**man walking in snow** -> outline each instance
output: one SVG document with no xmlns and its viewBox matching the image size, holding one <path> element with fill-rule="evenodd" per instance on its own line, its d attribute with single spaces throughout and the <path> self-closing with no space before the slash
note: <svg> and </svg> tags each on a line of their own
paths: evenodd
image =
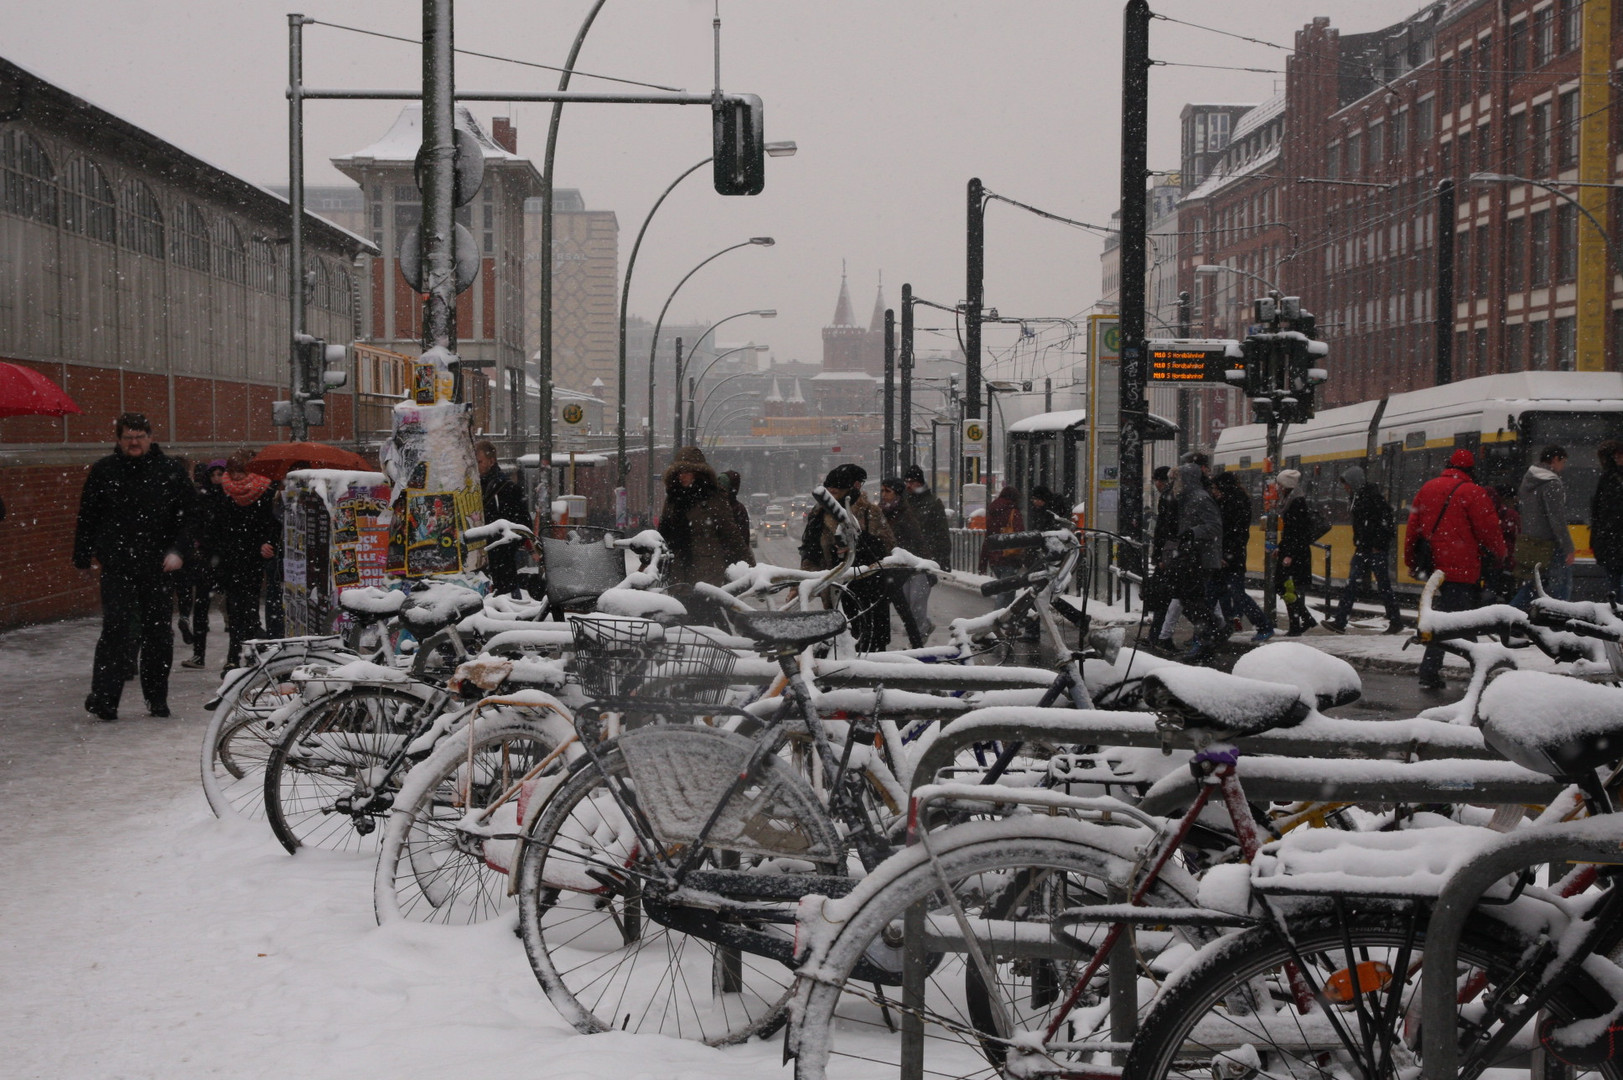
<svg viewBox="0 0 1623 1080">
<path fill-rule="evenodd" d="M 1396 534 L 1395 513 L 1378 485 L 1366 481 L 1364 469 L 1354 464 L 1342 472 L 1341 481 L 1350 496 L 1354 552 L 1349 566 L 1347 582 L 1336 615 L 1323 624 L 1337 634 L 1345 631 L 1358 591 L 1368 577 L 1373 576 L 1377 592 L 1384 605 L 1388 621 L 1387 633 L 1394 634 L 1402 631 L 1402 620 L 1388 569 L 1389 550 Z"/>
<path fill-rule="evenodd" d="M 1535 568 L 1539 572 L 1545 591 L 1552 597 L 1564 600 L 1571 596 L 1571 567 L 1575 560 L 1575 550 L 1568 525 L 1565 484 L 1561 476 L 1567 463 L 1567 452 L 1558 444 L 1542 448 L 1538 464 L 1529 467 L 1520 484 L 1518 498 L 1521 527 L 1514 554 L 1519 587 L 1512 603 L 1524 609 L 1533 596 Z"/>
<path fill-rule="evenodd" d="M 182 552 L 189 549 L 188 518 L 196 498 L 183 466 L 152 442 L 150 421 L 139 413 L 123 413 L 116 419 L 116 451 L 93 464 L 85 480 L 77 522 L 73 555 L 73 565 L 88 575 L 93 560 L 99 565 L 103 626 L 94 655 L 91 691 L 85 709 L 101 721 L 115 721 L 126 675 L 136 665 L 135 650 L 139 648 L 140 681 L 148 712 L 155 717 L 168 717 L 167 690 L 173 650 L 173 574 L 183 566 Z"/>
</svg>

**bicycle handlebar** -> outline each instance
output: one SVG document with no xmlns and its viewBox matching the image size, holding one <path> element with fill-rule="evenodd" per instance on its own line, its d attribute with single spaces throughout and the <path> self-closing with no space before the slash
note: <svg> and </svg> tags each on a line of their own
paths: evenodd
<svg viewBox="0 0 1623 1080">
<path fill-rule="evenodd" d="M 1044 569 L 1018 576 L 992 580 L 981 585 L 979 591 L 982 596 L 987 597 L 1014 591 L 1050 580 L 1051 574 Z"/>
<path fill-rule="evenodd" d="M 999 549 L 1032 548 L 1040 547 L 1046 544 L 1049 534 L 1038 531 L 1028 531 L 1003 534 L 990 534 L 982 541 L 985 546 Z"/>
</svg>

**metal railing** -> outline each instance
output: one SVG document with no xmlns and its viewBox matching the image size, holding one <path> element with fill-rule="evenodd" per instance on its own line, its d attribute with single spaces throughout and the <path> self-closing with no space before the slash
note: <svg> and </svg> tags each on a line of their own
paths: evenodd
<svg viewBox="0 0 1623 1080">
<path fill-rule="evenodd" d="M 985 534 L 983 530 L 963 528 L 951 528 L 949 532 L 951 543 L 951 569 L 972 573 L 979 572 L 979 562 L 983 541 Z"/>
</svg>

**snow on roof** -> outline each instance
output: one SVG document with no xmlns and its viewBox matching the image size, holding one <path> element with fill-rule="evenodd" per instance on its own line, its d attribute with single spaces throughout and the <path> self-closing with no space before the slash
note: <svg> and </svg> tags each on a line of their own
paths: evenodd
<svg viewBox="0 0 1623 1080">
<path fill-rule="evenodd" d="M 1230 137 L 1230 144 L 1237 142 L 1249 135 L 1268 121 L 1284 113 L 1286 105 L 1286 94 L 1281 92 L 1246 112 L 1239 120 Z"/>
<path fill-rule="evenodd" d="M 867 381 L 871 382 L 878 381 L 875 377 L 861 372 L 845 372 L 824 372 L 812 377 L 812 381 Z"/>
<path fill-rule="evenodd" d="M 1208 197 L 1232 182 L 1242 179 L 1266 165 L 1271 165 L 1280 158 L 1280 146 L 1277 144 L 1270 149 L 1247 161 L 1238 169 L 1231 171 L 1219 168 L 1207 177 L 1180 202 L 1195 200 Z"/>
<path fill-rule="evenodd" d="M 1087 418 L 1087 409 L 1075 409 L 1062 411 L 1044 413 L 1022 419 L 1009 424 L 1006 429 L 1008 433 L 1027 432 L 1062 431 L 1085 423 Z"/>
<path fill-rule="evenodd" d="M 414 162 L 422 143 L 422 107 L 420 103 L 410 103 L 403 107 L 389 131 L 380 140 L 365 148 L 345 156 L 332 159 L 334 164 L 353 164 L 363 160 L 378 162 Z M 456 107 L 457 126 L 467 128 L 481 147 L 486 160 L 499 160 L 528 163 L 528 160 L 505 150 L 492 140 L 465 105 Z"/>
</svg>

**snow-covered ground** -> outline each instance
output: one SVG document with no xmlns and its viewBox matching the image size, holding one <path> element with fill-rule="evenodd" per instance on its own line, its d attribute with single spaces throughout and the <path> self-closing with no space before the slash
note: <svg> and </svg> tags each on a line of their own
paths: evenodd
<svg viewBox="0 0 1623 1080">
<path fill-rule="evenodd" d="M 263 823 L 219 822 L 209 812 L 197 779 L 198 749 L 207 717 L 200 705 L 214 686 L 211 675 L 177 668 L 172 683 L 173 720 L 148 719 L 133 684 L 113 725 L 89 721 L 82 708 L 99 620 L 77 620 L 0 635 L 0 684 L 7 688 L 0 727 L 0 1075 L 17 1080 L 186 1080 L 197 1077 L 355 1080 L 358 1076 L 434 1080 L 477 1075 L 631 1079 L 787 1077 L 777 1040 L 718 1051 L 658 1036 L 579 1035 L 562 1022 L 531 974 L 522 946 L 506 924 L 465 929 L 412 925 L 377 928 L 372 913 L 370 860 L 317 852 L 288 857 Z"/>
</svg>

